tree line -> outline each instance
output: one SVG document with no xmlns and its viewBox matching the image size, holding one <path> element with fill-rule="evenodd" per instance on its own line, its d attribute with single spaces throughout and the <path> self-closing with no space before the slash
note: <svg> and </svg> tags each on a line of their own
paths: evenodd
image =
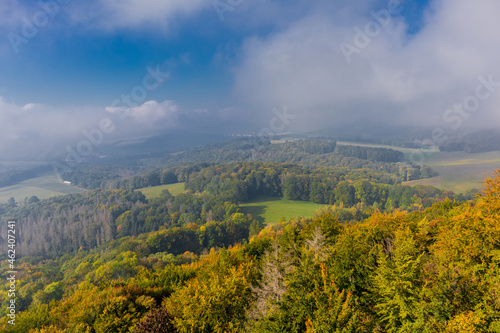
<svg viewBox="0 0 500 333">
<path fill-rule="evenodd" d="M 429 207 L 434 203 L 449 198 L 463 201 L 466 197 L 427 186 L 412 187 L 392 184 L 397 181 L 383 173 L 376 173 L 366 169 L 354 170 L 335 168 L 320 168 L 312 170 L 299 165 L 284 163 L 244 162 L 207 166 L 202 164 L 158 171 L 130 178 L 127 184 L 142 184 L 141 180 L 155 184 L 165 182 L 169 183 L 180 179 L 184 179 L 187 192 L 174 197 L 167 192 L 157 198 L 147 200 L 141 192 L 128 189 L 105 190 L 99 189 L 82 194 L 59 197 L 41 201 L 31 200 L 22 206 L 4 205 L 0 206 L 3 216 L 19 220 L 21 236 L 19 240 L 23 246 L 20 251 L 24 255 L 40 255 L 53 258 L 66 253 L 74 253 L 80 250 L 91 250 L 113 239 L 141 234 L 165 228 L 181 227 L 191 223 L 199 225 L 214 221 L 224 222 L 229 219 L 228 208 L 261 196 L 283 197 L 292 200 L 301 200 L 335 206 L 336 211 L 346 220 L 360 220 L 375 211 L 391 211 L 395 209 L 420 210 Z M 343 211 L 354 206 L 358 213 Z M 249 217 L 248 229 L 254 217 Z"/>
<path fill-rule="evenodd" d="M 462 137 L 451 138 L 447 141 L 441 144 L 438 148 L 442 151 L 450 152 L 457 151 L 463 151 L 467 153 L 479 153 L 493 151 L 500 151 L 500 132 L 497 130 L 484 130 L 486 131 L 477 132 L 466 135 Z"/>
</svg>

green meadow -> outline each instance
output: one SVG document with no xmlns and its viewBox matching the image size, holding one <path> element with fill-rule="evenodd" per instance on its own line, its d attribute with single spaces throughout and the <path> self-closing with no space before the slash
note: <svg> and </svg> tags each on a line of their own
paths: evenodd
<svg viewBox="0 0 500 333">
<path fill-rule="evenodd" d="M 184 192 L 185 192 L 185 183 L 177 183 L 173 184 L 163 185 L 158 186 L 142 188 L 137 190 L 140 191 L 145 195 L 147 199 L 158 197 L 159 197 L 163 190 L 167 189 L 173 196 L 175 196 Z"/>
<path fill-rule="evenodd" d="M 301 217 L 312 217 L 314 212 L 325 205 L 316 204 L 311 202 L 301 201 L 295 201 L 272 197 L 259 197 L 247 203 L 240 204 L 241 212 L 245 214 L 252 214 L 257 219 L 264 223 L 274 223 L 279 221 L 280 217 L 285 217 L 287 220 L 292 218 Z M 185 183 L 177 183 L 175 184 L 164 185 L 137 189 L 145 195 L 147 199 L 159 197 L 163 190 L 168 189 L 170 193 L 174 196 L 185 192 Z"/>
<path fill-rule="evenodd" d="M 241 212 L 247 214 L 252 214 L 257 219 L 266 224 L 278 222 L 282 216 L 287 220 L 298 217 L 312 217 L 319 208 L 324 207 L 324 205 L 303 201 L 295 201 L 272 197 L 259 197 L 247 203 L 240 204 Z"/>
</svg>

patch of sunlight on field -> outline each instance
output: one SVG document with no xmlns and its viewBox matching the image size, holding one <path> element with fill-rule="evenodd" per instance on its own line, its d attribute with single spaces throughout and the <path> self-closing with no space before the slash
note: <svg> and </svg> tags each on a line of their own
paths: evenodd
<svg viewBox="0 0 500 333">
<path fill-rule="evenodd" d="M 284 217 L 287 220 L 298 217 L 312 217 L 318 209 L 324 207 L 323 205 L 305 201 L 295 201 L 272 197 L 265 197 L 261 196 L 247 203 L 240 204 L 241 212 L 245 214 L 252 214 L 257 219 L 266 224 L 279 222 L 280 217 Z"/>
<path fill-rule="evenodd" d="M 163 190 L 168 189 L 170 193 L 174 196 L 175 196 L 184 192 L 185 192 L 185 183 L 177 183 L 173 184 L 163 185 L 158 186 L 142 188 L 137 190 L 140 191 L 145 195 L 147 199 L 155 198 L 160 196 Z"/>
</svg>

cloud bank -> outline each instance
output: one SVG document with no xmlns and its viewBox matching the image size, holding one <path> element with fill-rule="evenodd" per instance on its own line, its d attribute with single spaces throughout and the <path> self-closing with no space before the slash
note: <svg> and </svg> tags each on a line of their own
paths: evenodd
<svg viewBox="0 0 500 333">
<path fill-rule="evenodd" d="M 443 113 L 455 103 L 460 103 L 474 91 L 480 76 L 492 75 L 495 81 L 500 82 L 500 75 L 497 56 L 500 52 L 500 36 L 497 32 L 500 28 L 496 13 L 500 12 L 500 2 L 492 0 L 469 1 L 465 0 L 443 0 L 433 2 L 431 8 L 427 11 L 424 28 L 414 35 L 407 35 L 407 23 L 398 15 L 392 15 L 388 18 L 379 13 L 388 10 L 390 2 L 383 3 L 373 12 L 368 11 L 365 16 L 356 18 L 349 24 L 340 24 L 328 14 L 315 13 L 294 22 L 284 29 L 264 37 L 255 37 L 247 40 L 242 50 L 240 64 L 235 69 L 236 84 L 234 92 L 249 105 L 249 109 L 268 110 L 270 105 L 286 105 L 301 117 L 301 123 L 311 129 L 322 127 L 327 123 L 332 126 L 363 121 L 375 124 L 435 126 L 444 122 Z M 469 125 L 499 123 L 500 90 L 483 103 L 477 113 L 466 120 Z M 341 47 L 342 42 L 358 49 L 347 58 Z"/>
<path fill-rule="evenodd" d="M 114 130 L 110 133 L 106 133 L 104 141 L 110 142 L 122 138 L 155 134 L 178 126 L 177 119 L 182 113 L 181 109 L 171 101 L 148 101 L 139 106 L 131 108 L 116 108 L 108 107 L 104 109 L 92 108 L 59 109 L 40 104 L 28 104 L 21 106 L 6 102 L 4 98 L 0 97 L 0 156 L 12 158 L 24 158 L 28 155 L 36 159 L 48 158 L 52 155 L 61 153 L 65 148 L 85 139 L 84 131 L 88 132 L 99 127 L 100 122 L 104 119 L 108 119 L 112 122 Z"/>
</svg>

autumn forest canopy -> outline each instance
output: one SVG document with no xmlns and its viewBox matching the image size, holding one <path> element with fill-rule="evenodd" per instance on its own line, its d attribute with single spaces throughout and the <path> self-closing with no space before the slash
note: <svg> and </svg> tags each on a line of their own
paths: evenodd
<svg viewBox="0 0 500 333">
<path fill-rule="evenodd" d="M 160 167 L 135 171 L 126 165 L 87 165 L 64 174 L 64 178 L 90 191 L 47 199 L 28 198 L 23 202 L 9 202 L 0 206 L 2 232 L 6 235 L 10 221 L 16 221 L 16 325 L 9 324 L 9 281 L 0 292 L 1 332 L 383 332 L 495 332 L 500 330 L 500 306 L 497 295 L 500 284 L 500 173 L 486 181 L 484 192 L 459 194 L 421 185 L 410 187 L 400 182 L 436 176 L 430 167 L 407 164 L 397 150 L 337 145 L 335 141 L 321 139 L 276 143 L 238 140 L 168 156 Z M 244 211 L 243 204 L 262 197 L 323 205 L 314 215 L 269 222 Z M 146 197 L 142 190 L 178 183 L 184 190 L 173 194 L 166 188 L 157 195 Z M 10 263 L 6 254 L 2 254 L 2 267 L 6 272 Z M 132 176 L 119 176 L 134 171 Z"/>
</svg>

